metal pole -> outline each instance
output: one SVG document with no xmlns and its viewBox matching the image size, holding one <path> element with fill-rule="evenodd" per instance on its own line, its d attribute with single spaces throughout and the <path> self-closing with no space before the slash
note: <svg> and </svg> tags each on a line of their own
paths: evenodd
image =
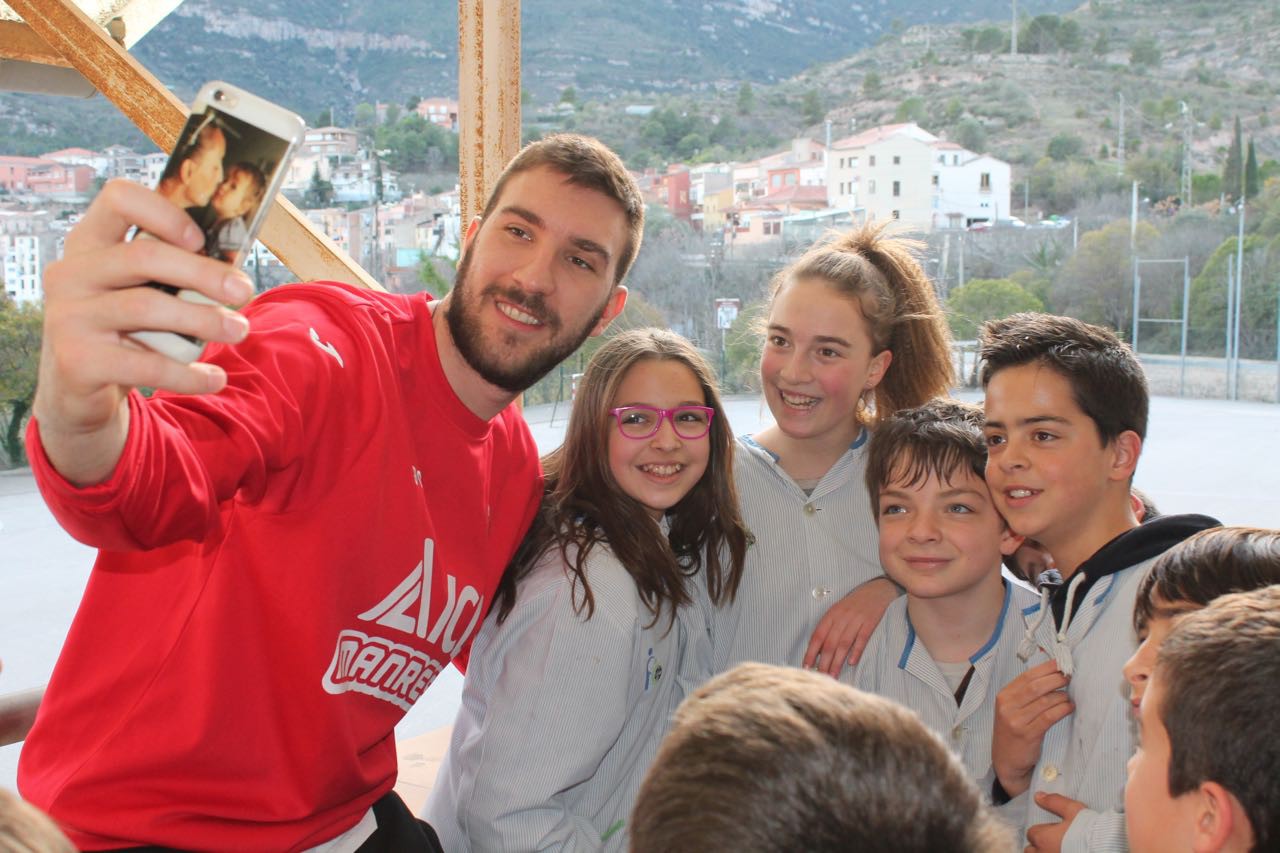
<svg viewBox="0 0 1280 853">
<path fill-rule="evenodd" d="M 1231 351 L 1232 339 L 1231 334 L 1235 292 L 1234 281 L 1234 257 L 1229 255 L 1228 259 L 1227 280 L 1227 289 L 1224 353 L 1226 367 L 1227 397 L 1231 397 Z"/>
<path fill-rule="evenodd" d="M 1184 279 L 1180 351 L 1180 384 L 1179 397 L 1185 396 L 1186 365 L 1189 321 L 1189 296 L 1190 292 L 1189 255 L 1184 260 Z"/>
<path fill-rule="evenodd" d="M 1131 208 L 1131 223 L 1130 246 L 1131 252 L 1135 250 L 1136 244 L 1136 231 L 1138 219 L 1138 191 L 1139 181 L 1133 181 L 1132 185 Z"/>
<path fill-rule="evenodd" d="M 1236 276 L 1235 280 L 1236 288 L 1233 340 L 1232 352 L 1233 360 L 1231 367 L 1233 378 L 1231 385 L 1232 393 L 1231 399 L 1236 399 L 1238 395 L 1238 385 L 1240 353 L 1239 348 L 1241 317 L 1243 313 L 1243 259 L 1245 212 L 1245 203 L 1242 192 L 1242 197 L 1239 203 L 1239 213 L 1237 243 Z"/>
<path fill-rule="evenodd" d="M 1138 353 L 1139 317 L 1140 294 L 1141 286 L 1139 268 L 1139 260 L 1135 254 L 1133 261 L 1133 311 L 1131 341 L 1131 347 L 1136 357 Z"/>
<path fill-rule="evenodd" d="M 1240 335 L 1241 320 L 1243 313 L 1243 266 L 1237 263 L 1235 308 L 1232 351 L 1233 355 L 1231 388 L 1232 392 L 1231 399 L 1238 399 L 1239 393 Z"/>
</svg>

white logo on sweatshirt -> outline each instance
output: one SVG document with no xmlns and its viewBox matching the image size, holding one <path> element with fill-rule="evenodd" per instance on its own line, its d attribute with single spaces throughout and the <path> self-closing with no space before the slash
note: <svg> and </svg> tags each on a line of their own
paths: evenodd
<svg viewBox="0 0 1280 853">
<path fill-rule="evenodd" d="M 344 360 L 338 351 L 330 342 L 322 342 L 317 331 L 313 327 L 309 329 L 310 338 L 315 345 L 335 359 L 341 367 L 345 368 Z"/>
<path fill-rule="evenodd" d="M 395 588 L 377 604 L 357 616 L 360 620 L 414 636 L 439 646 L 445 657 L 444 661 L 433 660 L 424 652 L 383 637 L 371 636 L 357 629 L 340 632 L 332 661 L 322 681 L 325 690 L 332 694 L 354 691 L 389 701 L 407 710 L 476 630 L 484 610 L 484 598 L 470 584 L 458 589 L 458 580 L 451 574 L 445 574 L 445 599 L 437 614 L 432 613 L 432 583 L 434 572 L 434 541 L 429 538 L 424 540 L 423 558 Z"/>
</svg>

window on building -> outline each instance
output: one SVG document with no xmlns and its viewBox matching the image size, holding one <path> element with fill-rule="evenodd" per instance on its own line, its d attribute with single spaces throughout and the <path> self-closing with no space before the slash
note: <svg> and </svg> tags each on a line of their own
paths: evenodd
<svg viewBox="0 0 1280 853">
<path fill-rule="evenodd" d="M 960 157 L 959 154 L 953 154 L 953 159 L 952 164 L 955 165 L 959 165 L 959 161 Z"/>
<path fill-rule="evenodd" d="M 896 220 L 900 219 L 900 210 L 893 210 L 891 216 L 892 214 L 892 219 Z"/>
<path fill-rule="evenodd" d="M 893 155 L 893 165 L 901 165 L 901 157 L 898 155 Z"/>
<path fill-rule="evenodd" d="M 901 194 L 901 182 L 895 180 L 892 184 L 892 195 L 895 197 L 899 197 Z"/>
<path fill-rule="evenodd" d="M 874 167 L 876 164 L 876 159 L 875 155 L 869 155 L 869 166 Z"/>
<path fill-rule="evenodd" d="M 873 180 L 868 180 L 868 193 L 875 194 L 876 190 L 876 182 Z"/>
<path fill-rule="evenodd" d="M 980 173 L 980 191 L 991 191 L 991 178 L 990 173 Z"/>
<path fill-rule="evenodd" d="M 932 177 L 932 185 L 937 188 L 940 184 L 939 175 L 935 174 Z"/>
</svg>

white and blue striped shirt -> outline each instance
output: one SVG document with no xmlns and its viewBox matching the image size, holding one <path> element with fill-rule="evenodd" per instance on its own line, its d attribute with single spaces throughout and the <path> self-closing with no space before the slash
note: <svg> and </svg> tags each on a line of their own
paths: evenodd
<svg viewBox="0 0 1280 853">
<path fill-rule="evenodd" d="M 800 667 L 812 633 L 830 606 L 865 582 L 883 575 L 878 556 L 878 532 L 865 484 L 865 448 L 868 436 L 866 429 L 808 495 L 783 469 L 775 456 L 748 436 L 739 436 L 734 474 L 743 517 L 754 539 L 747 551 L 743 575 L 734 603 L 717 609 L 713 626 L 715 671 L 723 671 L 745 660 Z"/>
<path fill-rule="evenodd" d="M 923 643 L 918 641 L 907 610 L 908 596 L 900 597 L 891 603 L 854 671 L 845 670 L 840 679 L 860 689 L 889 698 L 915 711 L 926 725 L 939 734 L 964 763 L 972 778 L 984 791 L 990 791 L 994 776 L 990 767 L 995 696 L 1000 689 L 1023 672 L 1023 664 L 1016 654 L 1023 632 L 1023 610 L 1039 602 L 1037 595 L 1028 588 L 1006 580 L 1002 607 L 989 640 L 968 659 L 973 670 L 961 702 L 957 705 L 955 693 Z"/>
<path fill-rule="evenodd" d="M 1063 853 L 1108 853 L 1128 850 L 1123 809 L 1128 760 L 1136 749 L 1136 735 L 1127 685 L 1121 669 L 1138 645 L 1131 618 L 1137 589 L 1155 558 L 1100 578 L 1090 589 L 1069 622 L 1066 639 L 1076 666 L 1067 690 L 1076 710 L 1050 728 L 1043 738 L 1041 757 L 1035 768 L 1030 789 L 1013 801 L 1024 815 L 1022 831 L 1031 825 L 1060 822 L 1060 818 L 1035 804 L 1034 795 L 1039 792 L 1056 793 L 1084 803 L 1087 807 L 1075 816 L 1062 842 Z M 1056 629 L 1051 613 L 1034 633 L 1039 648 L 1024 665 L 1028 669 L 1049 659 L 1044 650 L 1054 650 Z M 1023 617 L 1028 628 L 1035 622 L 1041 606 L 1038 602 L 1024 610 Z"/>
<path fill-rule="evenodd" d="M 631 577 L 607 548 L 595 547 L 585 568 L 594 598 L 594 616 L 574 612 L 582 593 L 566 574 L 559 550 L 549 553 L 520 585 L 516 605 L 502 626 L 491 611 L 474 641 L 460 708 L 449 747 L 423 814 L 450 853 L 547 850 L 570 851 L 626 851 L 628 844 L 628 821 L 635 796 L 680 700 L 710 674 L 710 643 L 707 621 L 709 608 L 703 572 L 688 581 L 695 602 L 679 610 L 673 626 L 667 608 L 654 625 Z"/>
</svg>

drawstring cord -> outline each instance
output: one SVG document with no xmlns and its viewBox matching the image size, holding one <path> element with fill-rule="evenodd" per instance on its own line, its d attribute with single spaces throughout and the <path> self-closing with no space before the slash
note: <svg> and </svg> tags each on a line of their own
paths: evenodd
<svg viewBox="0 0 1280 853">
<path fill-rule="evenodd" d="M 1068 588 L 1064 611 L 1064 617 L 1063 622 L 1055 638 L 1054 657 L 1060 671 L 1064 676 L 1069 677 L 1073 676 L 1074 664 L 1071 649 L 1067 641 L 1067 633 L 1069 629 L 1072 615 L 1075 593 L 1085 577 L 1084 572 L 1078 572 L 1072 580 Z"/>
</svg>

